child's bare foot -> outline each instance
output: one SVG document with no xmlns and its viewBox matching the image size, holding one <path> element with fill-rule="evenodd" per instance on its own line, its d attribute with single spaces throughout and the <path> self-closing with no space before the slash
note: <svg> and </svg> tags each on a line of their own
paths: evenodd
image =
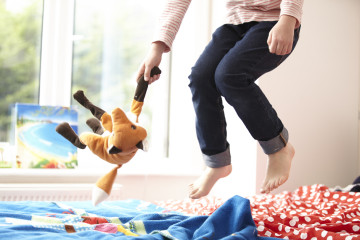
<svg viewBox="0 0 360 240">
<path fill-rule="evenodd" d="M 291 165 L 295 152 L 294 148 L 289 142 L 285 147 L 278 152 L 268 155 L 268 163 L 266 177 L 262 187 L 260 191 L 262 193 L 268 193 L 281 185 L 286 182 L 289 176 Z"/>
<path fill-rule="evenodd" d="M 218 168 L 214 168 L 206 167 L 206 168 L 202 174 L 194 183 L 189 186 L 190 194 L 189 192 L 189 197 L 193 199 L 197 199 L 202 197 L 208 195 L 208 194 L 216 182 L 221 178 L 223 178 L 227 176 L 231 173 L 232 169 L 232 165 L 228 165 L 223 167 Z"/>
</svg>

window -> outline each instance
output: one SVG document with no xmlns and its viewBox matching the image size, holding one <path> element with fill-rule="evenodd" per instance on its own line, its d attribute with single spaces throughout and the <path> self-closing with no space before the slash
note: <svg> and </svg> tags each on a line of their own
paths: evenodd
<svg viewBox="0 0 360 240">
<path fill-rule="evenodd" d="M 41 42 L 42 24 L 43 4 L 43 0 L 2 0 L 0 3 L 0 30 L 0 77 L 2 86 L 0 89 L 0 141 L 3 142 L 9 141 L 9 134 L 11 119 L 9 108 L 14 102 L 33 103 L 38 103 L 39 89 L 39 83 Z"/>
<path fill-rule="evenodd" d="M 15 102 L 63 106 L 78 105 L 79 117 L 79 132 L 90 130 L 84 122 L 91 114 L 72 100 L 72 93 L 79 89 L 84 90 L 91 100 L 106 111 L 110 111 L 116 107 L 121 107 L 125 112 L 129 111 L 136 87 L 135 75 L 138 67 L 147 53 L 157 22 L 159 12 L 152 9 L 161 5 L 163 0 L 151 1 L 129 0 L 125 1 L 107 0 L 12 0 L 4 1 L 0 0 L 2 24 L 0 33 L 2 37 L 0 53 L 1 64 L 0 71 L 2 81 L 7 87 L 0 90 L 3 101 L 0 106 L 1 137 L 0 141 L 9 141 L 8 133 L 11 120 L 8 109 Z M 166 157 L 166 144 L 167 130 L 166 119 L 167 111 L 166 90 L 168 82 L 164 80 L 154 88 L 148 90 L 140 120 L 148 131 L 150 143 L 154 142 L 161 143 L 151 147 L 152 153 L 162 158 Z M 86 162 L 89 155 L 79 154 L 79 168 L 87 166 Z M 167 61 L 165 56 L 161 69 L 167 68 Z M 167 78 L 165 73 L 163 79 Z M 151 108 L 156 105 L 156 109 Z"/>
</svg>

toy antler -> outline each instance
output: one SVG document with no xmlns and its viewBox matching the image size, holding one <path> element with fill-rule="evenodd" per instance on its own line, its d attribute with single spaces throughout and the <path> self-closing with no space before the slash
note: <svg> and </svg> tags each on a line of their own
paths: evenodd
<svg viewBox="0 0 360 240">
<path fill-rule="evenodd" d="M 138 122 L 138 118 L 141 112 L 148 86 L 148 81 L 145 81 L 144 76 L 143 76 L 138 80 L 138 84 L 135 93 L 131 108 L 131 112 L 136 115 L 136 122 Z M 150 75 L 151 77 L 153 76 L 161 73 L 161 71 L 156 65 L 151 71 Z"/>
</svg>

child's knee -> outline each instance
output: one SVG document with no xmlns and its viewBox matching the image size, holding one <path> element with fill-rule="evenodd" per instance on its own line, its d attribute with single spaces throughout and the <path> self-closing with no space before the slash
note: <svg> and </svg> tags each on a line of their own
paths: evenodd
<svg viewBox="0 0 360 240">
<path fill-rule="evenodd" d="M 255 80 L 253 76 L 244 72 L 242 73 L 233 73 L 221 71 L 216 71 L 215 76 L 215 82 L 216 86 L 221 93 L 224 97 L 230 92 L 232 92 L 237 89 L 245 89 L 253 84 Z"/>
<path fill-rule="evenodd" d="M 201 90 L 202 89 L 208 85 L 211 84 L 213 77 L 207 70 L 206 72 L 206 68 L 197 66 L 195 67 L 193 67 L 191 73 L 188 78 L 189 78 L 190 82 L 188 86 L 189 86 L 192 91 L 192 92 Z"/>
</svg>

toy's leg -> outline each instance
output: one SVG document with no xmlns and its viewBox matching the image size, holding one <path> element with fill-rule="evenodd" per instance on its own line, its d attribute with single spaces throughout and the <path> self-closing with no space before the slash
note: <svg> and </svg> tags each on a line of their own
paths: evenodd
<svg viewBox="0 0 360 240">
<path fill-rule="evenodd" d="M 99 120 L 95 118 L 91 118 L 87 120 L 86 123 L 92 130 L 95 133 L 101 135 L 104 133 L 104 130 Z"/>
<path fill-rule="evenodd" d="M 79 90 L 74 94 L 73 95 L 74 99 L 78 101 L 82 106 L 90 110 L 93 115 L 94 116 L 98 119 L 101 120 L 102 115 L 106 112 L 102 109 L 96 106 L 92 103 L 90 101 L 84 94 L 85 93 L 81 90 Z"/>
<path fill-rule="evenodd" d="M 86 147 L 87 146 L 80 142 L 79 136 L 78 136 L 67 122 L 65 122 L 60 124 L 56 127 L 56 131 L 75 146 L 81 149 L 85 149 Z"/>
</svg>

